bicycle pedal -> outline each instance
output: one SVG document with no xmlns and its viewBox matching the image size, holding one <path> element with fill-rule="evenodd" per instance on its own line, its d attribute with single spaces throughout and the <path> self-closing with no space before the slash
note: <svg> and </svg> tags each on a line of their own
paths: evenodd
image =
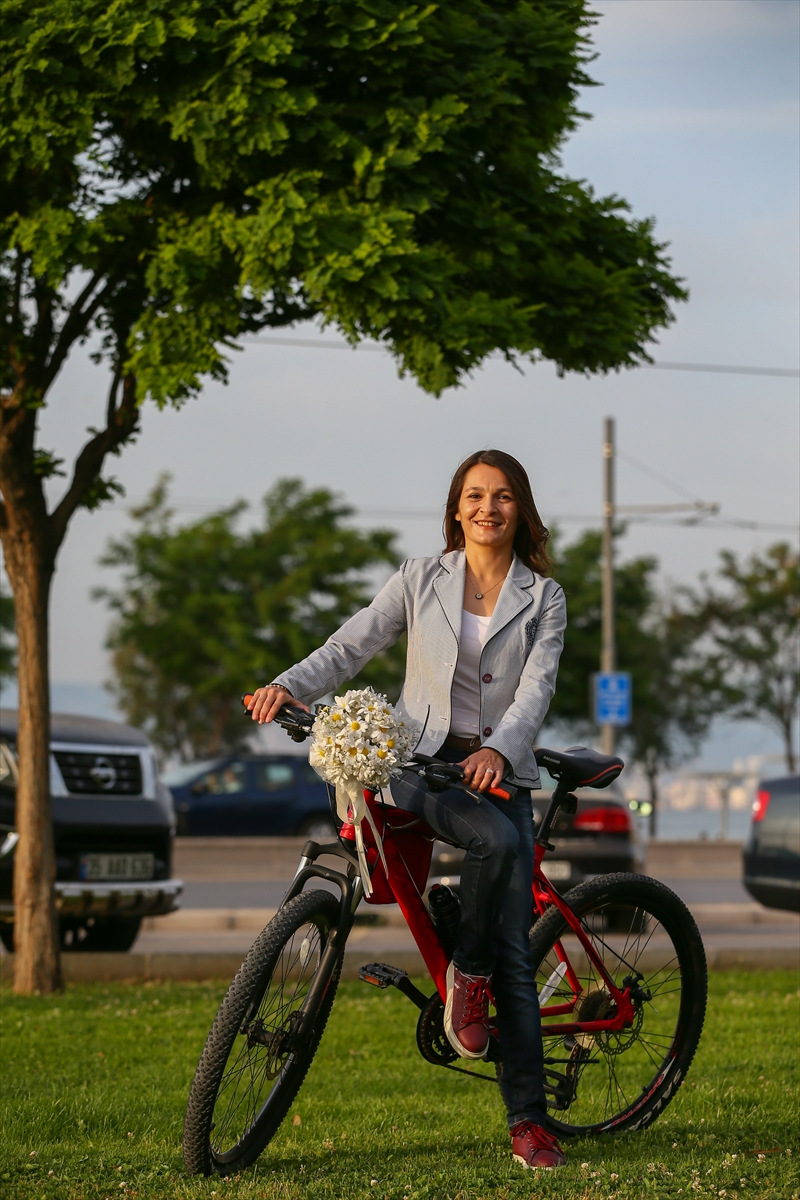
<svg viewBox="0 0 800 1200">
<path fill-rule="evenodd" d="M 385 989 L 391 986 L 397 986 L 401 980 L 408 977 L 408 972 L 382 963 L 372 963 L 359 968 L 358 976 L 361 980 L 379 988 Z"/>
<path fill-rule="evenodd" d="M 421 1010 L 425 1008 L 429 1000 L 411 981 L 406 970 L 381 963 L 373 963 L 359 968 L 358 976 L 361 980 L 382 989 L 394 986 L 414 1004 Z"/>
</svg>

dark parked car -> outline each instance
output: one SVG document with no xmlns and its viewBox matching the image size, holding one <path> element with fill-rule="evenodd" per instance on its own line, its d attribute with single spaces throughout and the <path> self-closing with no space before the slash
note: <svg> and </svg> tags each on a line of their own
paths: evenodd
<svg viewBox="0 0 800 1200">
<path fill-rule="evenodd" d="M 185 836 L 272 836 L 301 835 L 325 841 L 336 836 L 325 785 L 303 757 L 288 755 L 245 755 L 225 757 L 188 764 L 164 775 L 164 783 L 170 788 L 176 813 L 178 833 Z"/>
<path fill-rule="evenodd" d="M 170 878 L 174 819 L 170 794 L 159 780 L 150 743 L 140 732 L 121 723 L 56 713 L 51 716 L 50 786 L 56 861 L 55 891 L 62 946 L 66 950 L 126 951 L 134 944 L 143 916 L 172 912 L 183 889 L 182 881 Z M 13 865 L 18 836 L 15 829 L 17 710 L 0 709 L 0 937 L 8 950 L 13 949 Z"/>
<path fill-rule="evenodd" d="M 593 875 L 619 871 L 645 872 L 645 852 L 633 814 L 618 785 L 613 782 L 601 792 L 589 788 L 577 790 L 578 808 L 574 817 L 561 812 L 553 828 L 550 841 L 556 849 L 543 861 L 543 870 L 559 892 L 565 892 Z M 457 881 L 464 852 L 437 841 L 434 850 L 432 874 L 449 883 Z M 542 790 L 533 792 L 532 808 L 535 822 L 539 824 L 548 806 L 555 784 L 545 769 L 541 769 Z"/>
<path fill-rule="evenodd" d="M 743 849 L 743 885 L 755 899 L 767 907 L 800 912 L 800 774 L 762 781 L 759 785 L 754 806 L 750 833 Z"/>
</svg>

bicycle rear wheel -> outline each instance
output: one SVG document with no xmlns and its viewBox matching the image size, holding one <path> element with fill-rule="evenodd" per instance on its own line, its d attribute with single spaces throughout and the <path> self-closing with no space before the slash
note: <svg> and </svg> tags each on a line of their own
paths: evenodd
<svg viewBox="0 0 800 1200">
<path fill-rule="evenodd" d="M 341 951 L 333 966 L 327 986 L 319 995 L 309 1028 L 303 1035 L 297 1030 L 327 943 L 339 915 L 340 902 L 328 892 L 316 889 L 301 893 L 281 909 L 257 939 L 230 986 L 216 1016 L 198 1064 L 190 1092 L 184 1123 L 183 1154 L 188 1174 L 234 1174 L 252 1163 L 262 1152 L 284 1118 L 309 1069 L 327 1021 L 338 985 L 342 959 Z"/>
<path fill-rule="evenodd" d="M 546 1006 L 572 1001 L 573 993 L 566 979 L 559 977 L 556 944 L 561 941 L 582 987 L 573 1016 L 543 1017 L 545 1075 L 548 1092 L 548 1124 L 557 1135 L 592 1134 L 637 1129 L 651 1122 L 674 1096 L 694 1056 L 702 1032 L 707 998 L 707 968 L 701 937 L 689 910 L 669 888 L 651 879 L 630 874 L 613 874 L 597 878 L 572 890 L 565 897 L 612 980 L 620 990 L 630 986 L 635 1015 L 631 1025 L 618 1031 L 562 1035 L 547 1032 L 550 1025 L 612 1019 L 617 1009 L 607 987 L 559 911 L 553 906 L 532 926 L 531 941 L 538 991 L 548 982 L 555 988 Z"/>
</svg>

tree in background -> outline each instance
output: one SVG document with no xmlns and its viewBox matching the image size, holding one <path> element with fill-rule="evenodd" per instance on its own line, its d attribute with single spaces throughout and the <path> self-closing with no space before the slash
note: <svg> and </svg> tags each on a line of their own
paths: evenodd
<svg viewBox="0 0 800 1200">
<path fill-rule="evenodd" d="M 631 672 L 633 691 L 632 724 L 619 731 L 621 742 L 647 775 L 654 815 L 658 805 L 658 771 L 680 760 L 697 745 L 716 713 L 717 695 L 692 668 L 690 657 L 697 633 L 695 623 L 675 605 L 660 597 L 655 586 L 656 558 L 646 557 L 615 564 L 615 609 L 618 670 Z M 555 695 L 548 716 L 584 736 L 594 732 L 590 686 L 592 675 L 598 671 L 602 638 L 602 533 L 591 529 L 570 545 L 560 548 L 556 539 L 552 553 L 556 562 L 554 574 L 564 588 L 567 602 L 568 622 Z"/>
<path fill-rule="evenodd" d="M 596 197 L 588 186 L 559 174 L 558 150 L 580 117 L 576 103 L 591 53 L 588 34 L 593 19 L 584 0 L 461 0 L 411 7 L 396 0 L 274 0 L 259 4 L 209 0 L 0 0 L 0 288 L 5 334 L 0 371 L 0 537 L 16 603 L 19 667 L 19 777 L 14 888 L 17 991 L 49 991 L 60 981 L 52 882 L 55 872 L 48 790 L 49 695 L 48 604 L 57 554 L 77 508 L 94 508 L 119 488 L 104 472 L 107 460 L 137 436 L 141 403 L 180 404 L 200 391 L 205 378 L 226 378 L 226 351 L 244 334 L 311 318 L 336 324 L 349 339 L 378 338 L 430 393 L 451 386 L 492 352 L 553 359 L 561 371 L 603 371 L 644 361 L 654 332 L 672 321 L 670 302 L 686 297 L 647 221 L 632 220 L 622 199 Z M 109 385 L 103 416 L 80 450 L 60 499 L 50 508 L 45 482 L 62 473 L 59 451 L 39 443 L 38 418 L 73 347 L 90 340 L 95 358 L 108 366 Z"/>
<path fill-rule="evenodd" d="M 98 591 L 116 614 L 107 645 L 112 652 L 115 696 L 128 721 L 146 731 L 163 757 L 208 757 L 244 747 L 254 728 L 244 719 L 239 698 L 243 691 L 263 684 L 319 646 L 353 612 L 370 601 L 363 573 L 383 564 L 397 565 L 394 533 L 384 530 L 360 531 L 344 523 L 352 511 L 324 489 L 307 491 L 298 480 L 281 480 L 265 498 L 262 526 L 237 533 L 246 504 L 242 501 L 194 523 L 175 528 L 167 497 L 167 478 L 161 479 L 142 508 L 133 511 L 139 527 L 126 537 L 111 542 L 102 563 L 124 569 L 120 588 Z M 404 655 L 400 647 L 376 657 L 364 670 L 361 681 L 395 691 L 403 676 Z"/>
<path fill-rule="evenodd" d="M 691 621 L 699 638 L 693 664 L 692 678 L 714 694 L 717 709 L 735 717 L 752 719 L 770 725 L 783 739 L 787 772 L 797 771 L 795 748 L 800 716 L 800 559 L 787 543 L 779 543 L 740 562 L 732 551 L 722 551 L 718 576 L 723 589 L 714 588 L 706 579 L 699 593 L 691 593 Z"/>
</svg>

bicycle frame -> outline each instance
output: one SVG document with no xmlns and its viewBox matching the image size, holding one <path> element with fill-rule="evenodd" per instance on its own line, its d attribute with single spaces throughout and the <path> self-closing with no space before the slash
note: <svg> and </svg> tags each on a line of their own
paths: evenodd
<svg viewBox="0 0 800 1200">
<path fill-rule="evenodd" d="M 418 885 L 404 857 L 399 841 L 406 838 L 421 839 L 432 844 L 438 835 L 418 817 L 379 802 L 374 792 L 365 790 L 364 795 L 381 836 L 388 872 L 384 872 L 371 831 L 364 824 L 363 833 L 373 877 L 385 881 L 411 932 L 442 1001 L 446 1002 L 446 975 L 450 959 L 440 941 Z M 548 1022 L 543 1028 L 547 1035 L 565 1035 L 619 1030 L 632 1022 L 635 1012 L 629 985 L 620 990 L 608 973 L 579 919 L 543 873 L 542 862 L 549 847 L 546 837 L 558 808 L 565 798 L 557 790 L 536 842 L 531 910 L 541 915 L 550 904 L 559 910 L 615 1004 L 616 1013 L 608 1019 L 551 1023 L 552 1018 L 573 1015 L 583 990 L 568 953 L 560 941 L 555 946 L 560 963 L 565 963 L 564 977 L 572 990 L 571 1000 L 541 1007 L 542 1018 Z M 318 875 L 337 883 L 342 890 L 342 917 L 335 934 L 336 952 L 348 930 L 361 897 L 359 882 L 311 863 L 321 853 L 338 854 L 354 866 L 358 860 L 345 846 L 355 838 L 354 827 L 346 822 L 341 828 L 339 845 L 319 846 L 314 842 L 305 843 L 300 868 L 286 899 L 298 893 L 311 875 Z"/>
<path fill-rule="evenodd" d="M 555 905 L 580 943 L 589 960 L 595 968 L 616 1005 L 616 1015 L 611 1019 L 545 1025 L 542 1030 L 548 1035 L 564 1035 L 619 1030 L 633 1020 L 635 1011 L 630 994 L 630 986 L 620 990 L 606 970 L 605 965 L 584 930 L 579 919 L 544 874 L 541 865 L 548 846 L 536 841 L 533 886 L 533 903 L 538 915 L 543 914 L 548 904 Z M 572 1014 L 583 990 L 567 953 L 560 940 L 555 945 L 557 957 L 566 966 L 565 977 L 573 992 L 572 1001 L 541 1007 L 542 1019 Z"/>
</svg>

